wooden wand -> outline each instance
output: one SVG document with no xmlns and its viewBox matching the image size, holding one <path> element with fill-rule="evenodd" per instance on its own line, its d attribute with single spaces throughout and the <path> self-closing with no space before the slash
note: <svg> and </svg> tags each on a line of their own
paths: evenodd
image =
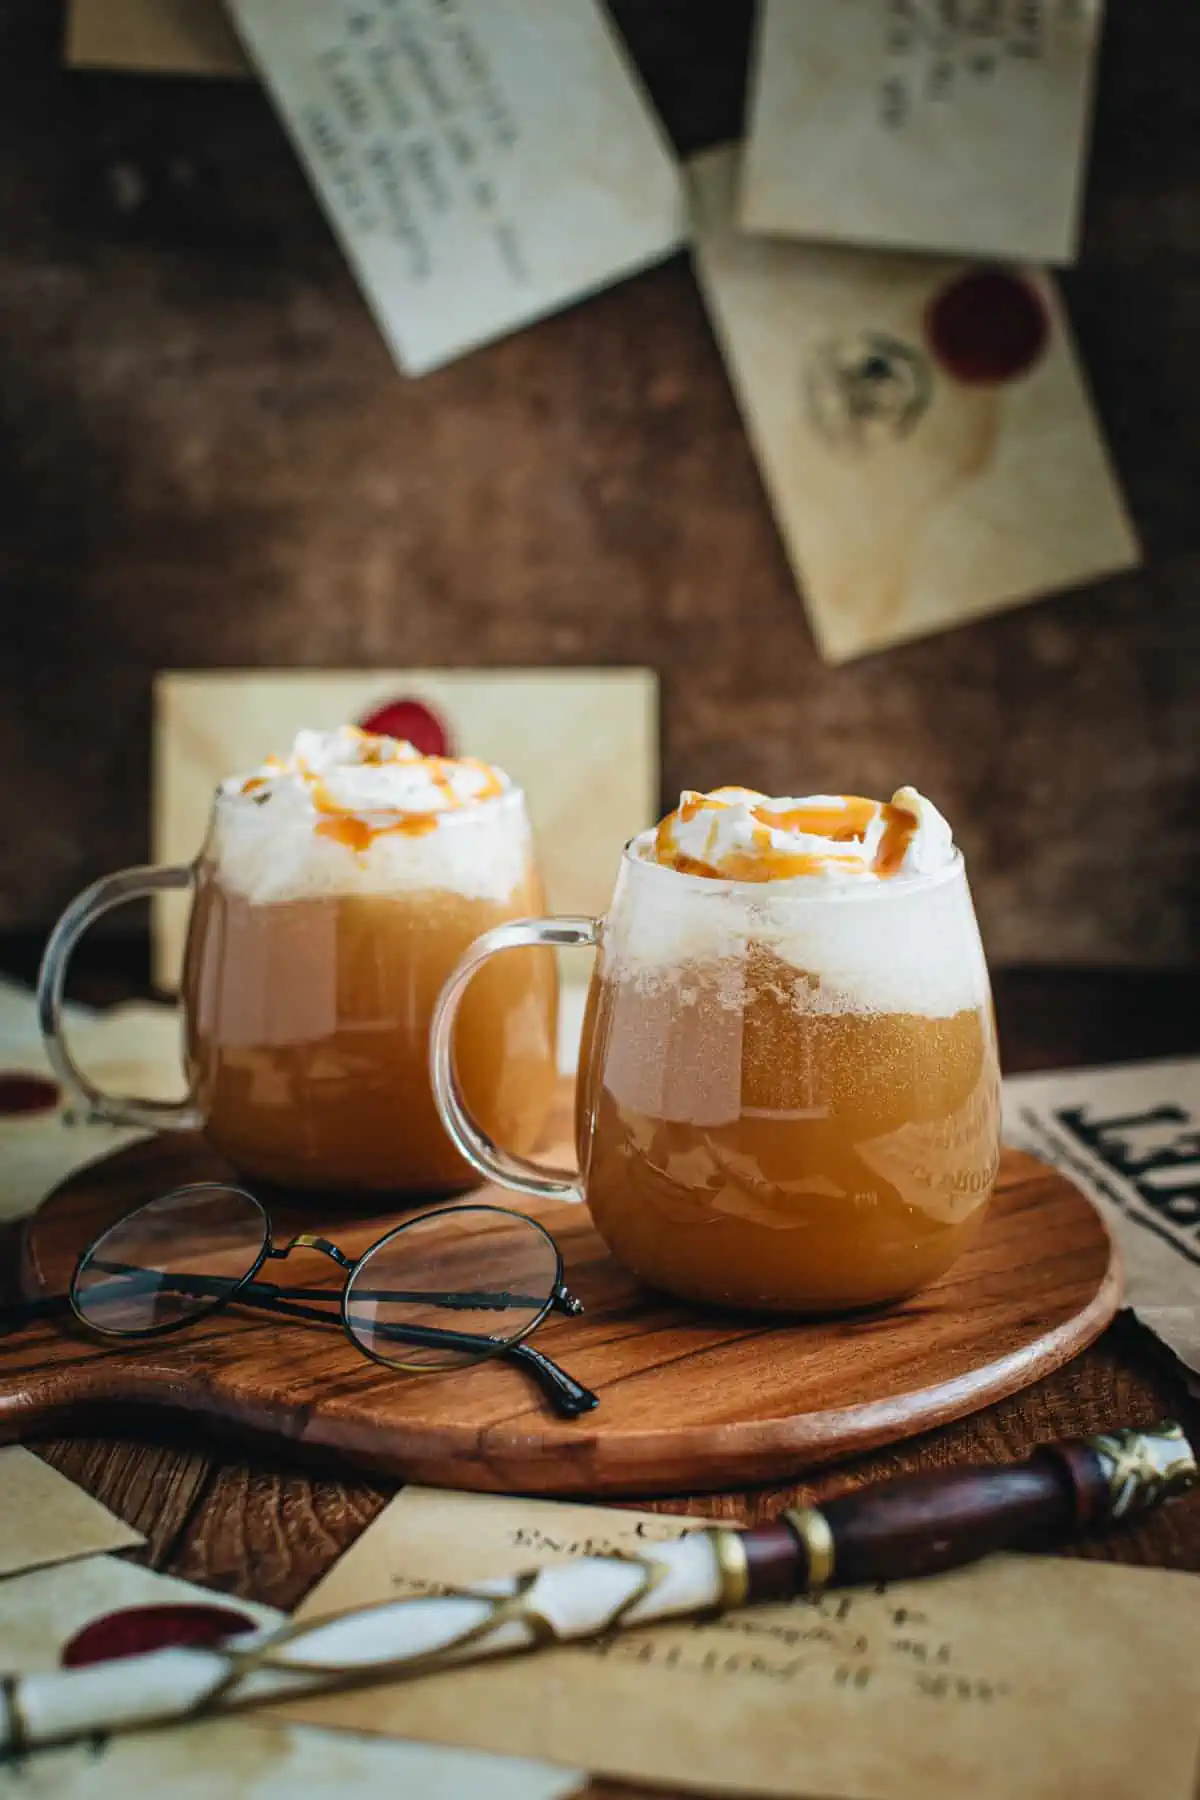
<svg viewBox="0 0 1200 1800">
<path fill-rule="evenodd" d="M 63 1740 L 194 1718 L 219 1711 L 411 1676 L 498 1654 L 539 1648 L 649 1623 L 817 1593 L 825 1588 L 930 1575 L 1005 1547 L 1032 1547 L 1105 1527 L 1155 1507 L 1197 1483 L 1197 1457 L 1179 1425 L 1166 1421 L 1147 1431 L 1124 1429 L 1042 1446 L 1025 1461 L 1004 1466 L 951 1468 L 903 1477 L 846 1494 L 820 1505 L 784 1511 L 773 1523 L 744 1531 L 718 1526 L 695 1530 L 637 1556 L 587 1557 L 459 1590 L 380 1604 L 229 1639 L 216 1648 L 165 1650 L 51 1674 L 0 1677 L 0 1755 L 11 1757 Z"/>
</svg>

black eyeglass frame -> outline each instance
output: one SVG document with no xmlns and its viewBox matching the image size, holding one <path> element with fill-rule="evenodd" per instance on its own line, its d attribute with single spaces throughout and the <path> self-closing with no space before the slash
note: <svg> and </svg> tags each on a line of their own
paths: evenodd
<svg viewBox="0 0 1200 1800">
<path fill-rule="evenodd" d="M 116 1341 L 145 1341 L 173 1334 L 214 1316 L 240 1300 L 282 1315 L 329 1322 L 330 1313 L 289 1303 L 287 1291 L 272 1286 L 256 1291 L 252 1285 L 267 1262 L 285 1260 L 295 1249 L 312 1249 L 328 1257 L 347 1274 L 339 1298 L 338 1320 L 353 1349 L 383 1367 L 416 1374 L 449 1373 L 508 1354 L 519 1360 L 561 1412 L 571 1418 L 593 1409 L 599 1398 L 526 1341 L 554 1310 L 577 1316 L 584 1307 L 566 1286 L 561 1251 L 542 1223 L 514 1209 L 478 1203 L 431 1209 L 402 1221 L 369 1245 L 359 1257 L 351 1258 L 330 1240 L 318 1234 L 298 1233 L 282 1246 L 274 1246 L 272 1220 L 263 1202 L 251 1191 L 228 1181 L 190 1183 L 154 1197 L 109 1223 L 82 1251 L 73 1269 L 66 1298 L 73 1317 L 89 1333 Z M 514 1219 L 542 1235 L 554 1257 L 554 1282 L 539 1309 L 514 1335 L 497 1341 L 463 1334 L 461 1348 L 471 1361 L 442 1367 L 387 1357 L 365 1344 L 352 1328 L 349 1313 L 354 1283 L 371 1259 L 413 1227 L 436 1217 L 480 1212 Z M 97 1252 L 107 1238 L 140 1213 L 169 1201 L 205 1192 L 233 1194 L 252 1205 L 262 1221 L 262 1244 L 250 1267 L 207 1307 L 184 1317 L 141 1328 L 107 1329 L 82 1311 L 79 1284 Z M 419 1329 L 449 1340 L 457 1334 L 437 1328 L 404 1327 L 389 1328 L 410 1337 Z"/>
</svg>

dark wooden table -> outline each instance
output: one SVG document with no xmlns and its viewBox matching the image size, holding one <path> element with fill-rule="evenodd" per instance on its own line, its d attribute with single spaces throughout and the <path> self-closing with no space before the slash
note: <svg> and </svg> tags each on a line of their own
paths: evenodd
<svg viewBox="0 0 1200 1800">
<path fill-rule="evenodd" d="M 328 1469 L 315 1472 L 161 1435 L 152 1442 L 125 1439 L 57 1440 L 37 1446 L 43 1456 L 147 1535 L 138 1559 L 150 1566 L 231 1594 L 291 1609 L 387 1503 L 395 1487 Z M 784 1487 L 636 1502 L 654 1510 L 703 1513 L 750 1524 L 788 1504 L 822 1497 L 886 1475 L 958 1461 L 1018 1458 L 1041 1440 L 1091 1431 L 1116 1422 L 1147 1423 L 1168 1414 L 1200 1433 L 1200 1403 L 1190 1399 L 1174 1365 L 1130 1318 L 1122 1317 L 1090 1350 L 1053 1376 L 958 1424 Z M 1197 1051 L 1195 1020 L 1200 1017 L 1200 975 L 1152 976 L 1015 972 L 999 975 L 996 984 L 1001 1036 L 1009 1072 Z M 1136 1527 L 1070 1549 L 1072 1555 L 1200 1571 L 1200 1495 L 1199 1491 Z M 130 975 L 118 959 L 85 973 L 85 998 L 115 997 L 130 990 Z M 28 976 L 28 960 L 18 947 L 0 965 Z M 590 1792 L 610 1798 L 640 1791 L 597 1782 Z M 0 1268 L 12 1250 L 0 1238 Z"/>
</svg>

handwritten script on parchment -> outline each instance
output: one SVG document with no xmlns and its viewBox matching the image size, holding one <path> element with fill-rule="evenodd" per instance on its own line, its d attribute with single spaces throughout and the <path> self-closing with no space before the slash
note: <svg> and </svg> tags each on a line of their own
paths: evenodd
<svg viewBox="0 0 1200 1800">
<path fill-rule="evenodd" d="M 627 1779 L 778 1795 L 823 1794 L 850 1800 L 1033 1800 L 1077 1791 L 1097 1800 L 1189 1800 L 1200 1735 L 1200 1579 L 1061 1559 L 1007 1557 L 936 1580 L 744 1610 L 716 1621 L 691 1621 L 288 1708 L 289 1718 L 548 1758 Z M 307 1600 L 300 1616 L 481 1580 L 590 1553 L 644 1553 L 703 1522 L 611 1509 L 406 1488 Z"/>
<path fill-rule="evenodd" d="M 925 107 L 970 106 L 973 88 L 1005 80 L 1007 71 L 1025 64 L 1045 65 L 1053 53 L 1054 7 L 1044 0 L 950 0 L 888 0 L 880 22 L 884 66 L 877 92 L 880 122 L 890 131 L 902 132 L 918 126 Z M 1056 10 L 1059 19 L 1077 28 L 1087 20 L 1088 9 L 1083 0 L 1068 0 Z"/>
<path fill-rule="evenodd" d="M 419 374 L 670 253 L 684 235 L 683 200 L 678 168 L 598 0 L 229 0 L 231 14 L 272 96 L 400 366 Z"/>
<path fill-rule="evenodd" d="M 1102 15 L 1101 0 L 763 0 L 753 80 L 741 222 L 752 229 L 865 244 L 1053 262 L 1070 261 L 1075 253 L 1090 117 L 1093 73 Z"/>
</svg>

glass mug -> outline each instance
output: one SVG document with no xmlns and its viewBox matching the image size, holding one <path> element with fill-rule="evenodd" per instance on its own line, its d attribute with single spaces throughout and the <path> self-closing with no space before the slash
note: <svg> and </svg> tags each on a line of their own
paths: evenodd
<svg viewBox="0 0 1200 1800">
<path fill-rule="evenodd" d="M 987 971 L 961 855 L 940 872 L 831 891 L 813 883 L 747 883 L 696 876 L 640 858 L 627 846 L 607 917 L 517 921 L 491 931 L 465 955 L 438 1004 L 430 1049 L 434 1090 L 445 1127 L 466 1158 L 488 1178 L 524 1194 L 587 1201 L 596 1229 L 616 1258 L 646 1283 L 690 1301 L 771 1311 L 831 1312 L 895 1301 L 922 1288 L 946 1271 L 978 1232 L 994 1185 L 999 1157 L 999 1071 Z M 530 945 L 596 945 L 599 953 L 585 1013 L 576 1099 L 577 1174 L 538 1168 L 495 1142 L 455 1074 L 455 1024 L 475 978 Z"/>
<path fill-rule="evenodd" d="M 465 948 L 483 931 L 545 905 L 523 794 L 512 789 L 443 814 L 421 831 L 374 830 L 365 818 L 339 813 L 334 842 L 287 818 L 250 844 L 244 796 L 217 793 L 204 848 L 191 866 L 131 869 L 96 882 L 69 906 L 49 940 L 39 979 L 38 1005 L 47 1054 L 62 1086 L 92 1117 L 149 1130 L 198 1131 L 243 1174 L 285 1187 L 352 1192 L 449 1192 L 471 1185 L 471 1171 L 441 1128 L 428 1077 L 429 1026 L 439 990 Z M 187 1099 L 177 1104 L 104 1095 L 76 1065 L 62 1037 L 61 1009 L 68 958 L 81 934 L 97 917 L 123 902 L 190 886 L 194 893 L 181 986 Z M 459 1046 L 464 1091 L 482 1128 L 527 1151 L 541 1132 L 556 1083 L 557 978 L 551 960 L 528 953 L 487 970 L 465 1006 Z"/>
</svg>

